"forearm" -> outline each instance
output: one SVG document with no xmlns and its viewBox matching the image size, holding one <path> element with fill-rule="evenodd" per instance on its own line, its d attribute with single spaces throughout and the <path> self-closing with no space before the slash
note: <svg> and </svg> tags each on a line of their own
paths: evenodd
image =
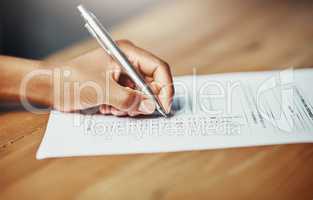
<svg viewBox="0 0 313 200">
<path fill-rule="evenodd" d="M 0 103 L 19 103 L 22 98 L 26 98 L 30 102 L 43 105 L 50 106 L 51 104 L 51 91 L 50 76 L 36 76 L 26 81 L 25 80 L 28 74 L 37 70 L 41 69 L 42 62 L 40 61 L 24 59 L 17 58 L 5 56 L 0 56 Z M 26 90 L 21 90 L 22 86 Z"/>
</svg>

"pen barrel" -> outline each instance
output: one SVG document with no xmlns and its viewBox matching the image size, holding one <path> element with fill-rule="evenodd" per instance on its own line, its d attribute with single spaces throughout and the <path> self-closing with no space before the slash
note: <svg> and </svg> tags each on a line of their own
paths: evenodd
<svg viewBox="0 0 313 200">
<path fill-rule="evenodd" d="M 148 84 L 147 84 L 142 76 L 135 68 L 130 62 L 127 57 L 120 49 L 112 38 L 109 33 L 102 25 L 95 16 L 81 5 L 78 8 L 86 22 L 85 26 L 91 34 L 98 42 L 109 55 L 111 55 L 114 60 L 126 71 L 129 76 L 141 91 L 150 98 L 154 100 L 157 109 L 161 114 L 167 116 L 164 113 L 164 109 L 158 98 L 154 94 L 152 90 Z"/>
</svg>

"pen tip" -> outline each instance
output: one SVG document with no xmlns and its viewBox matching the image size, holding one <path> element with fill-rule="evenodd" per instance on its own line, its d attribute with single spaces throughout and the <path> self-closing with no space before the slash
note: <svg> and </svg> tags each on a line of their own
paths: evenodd
<svg viewBox="0 0 313 200">
<path fill-rule="evenodd" d="M 170 115 L 166 113 L 166 112 L 161 109 L 160 108 L 159 112 L 162 116 L 167 118 L 171 116 Z"/>
</svg>

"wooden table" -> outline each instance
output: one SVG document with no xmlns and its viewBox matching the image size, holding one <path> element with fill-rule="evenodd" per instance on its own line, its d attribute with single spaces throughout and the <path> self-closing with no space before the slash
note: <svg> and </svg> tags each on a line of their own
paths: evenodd
<svg viewBox="0 0 313 200">
<path fill-rule="evenodd" d="M 157 154 L 149 155 L 109 156 L 51 159 L 39 161 L 35 160 L 35 154 L 44 132 L 49 114 L 37 115 L 22 111 L 2 111 L 0 117 L 0 199 L 173 199 L 313 199 L 313 144 L 283 145 L 264 147 Z M 313 66 L 313 4 L 309 1 L 272 1 L 256 0 L 246 1 L 206 0 L 200 1 L 178 0 L 176 1 L 167 1 L 137 17 L 128 20 L 114 29 L 114 38 L 126 38 L 162 57 L 170 63 L 175 75 L 189 74 L 194 66 L 198 73 L 217 73 L 221 72 L 272 69 L 280 69 L 292 66 Z M 66 60 L 97 46 L 94 41 L 85 41 L 50 57 L 51 60 Z"/>
</svg>

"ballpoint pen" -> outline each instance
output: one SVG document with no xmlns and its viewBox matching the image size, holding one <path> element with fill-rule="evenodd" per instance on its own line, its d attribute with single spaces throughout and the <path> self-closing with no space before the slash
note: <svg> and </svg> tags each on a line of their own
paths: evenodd
<svg viewBox="0 0 313 200">
<path fill-rule="evenodd" d="M 149 86 L 144 80 L 142 76 L 137 72 L 125 55 L 120 49 L 114 41 L 107 30 L 106 30 L 95 16 L 82 5 L 80 5 L 77 7 L 85 21 L 85 26 L 90 33 L 98 42 L 103 49 L 111 56 L 112 56 L 115 61 L 120 64 L 122 68 L 126 71 L 128 75 L 134 82 L 141 91 L 155 102 L 156 108 L 160 114 L 161 114 L 165 117 L 169 116 L 166 112 L 164 108 L 158 98 L 153 92 Z"/>
</svg>

